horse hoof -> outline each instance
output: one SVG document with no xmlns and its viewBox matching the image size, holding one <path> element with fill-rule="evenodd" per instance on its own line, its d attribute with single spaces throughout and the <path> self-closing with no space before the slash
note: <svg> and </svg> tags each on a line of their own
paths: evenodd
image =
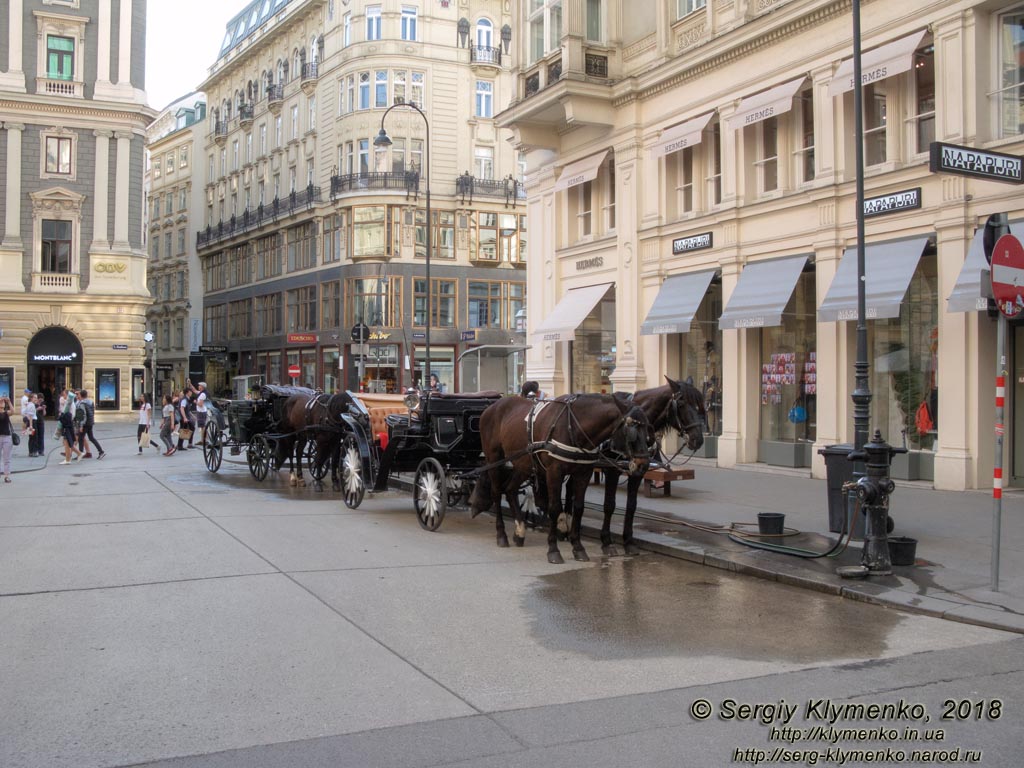
<svg viewBox="0 0 1024 768">
<path fill-rule="evenodd" d="M 589 562 L 590 558 L 584 549 L 580 549 L 578 550 L 574 550 L 573 555 L 575 560 L 581 562 Z"/>
<path fill-rule="evenodd" d="M 503 548 L 509 548 L 509 542 L 507 536 L 503 534 L 497 535 L 497 546 Z"/>
<path fill-rule="evenodd" d="M 636 556 L 640 555 L 640 551 L 637 547 L 632 544 L 625 544 L 625 554 L 629 556 Z"/>
<path fill-rule="evenodd" d="M 516 547 L 523 547 L 525 543 L 525 537 L 516 535 L 513 536 L 513 541 Z"/>
<path fill-rule="evenodd" d="M 317 493 L 321 493 L 324 492 L 324 487 L 322 483 L 318 482 L 314 484 L 314 489 Z"/>
<path fill-rule="evenodd" d="M 564 560 L 560 553 L 556 551 L 548 553 L 548 562 L 551 564 L 564 564 Z"/>
<path fill-rule="evenodd" d="M 606 545 L 602 547 L 602 551 L 604 555 L 611 557 L 615 557 L 620 556 L 620 552 L 618 548 L 614 545 Z"/>
<path fill-rule="evenodd" d="M 297 485 L 297 481 L 295 477 L 293 476 L 289 478 L 289 483 L 292 487 Z"/>
</svg>

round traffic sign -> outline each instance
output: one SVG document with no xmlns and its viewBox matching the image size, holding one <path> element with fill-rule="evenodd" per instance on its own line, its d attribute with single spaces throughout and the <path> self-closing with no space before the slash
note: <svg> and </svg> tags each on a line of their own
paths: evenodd
<svg viewBox="0 0 1024 768">
<path fill-rule="evenodd" d="M 370 328 L 364 323 L 360 322 L 353 326 L 351 333 L 351 337 L 354 342 L 361 343 L 365 343 L 369 340 L 370 334 Z"/>
<path fill-rule="evenodd" d="M 296 364 L 293 364 L 288 367 L 288 373 L 291 378 L 297 378 L 301 375 L 301 371 L 300 366 Z"/>
<path fill-rule="evenodd" d="M 1008 318 L 1016 317 L 1024 308 L 1024 247 L 1016 236 L 1007 234 L 999 238 L 993 249 L 991 264 L 991 277 L 993 296 L 1002 314 Z"/>
</svg>

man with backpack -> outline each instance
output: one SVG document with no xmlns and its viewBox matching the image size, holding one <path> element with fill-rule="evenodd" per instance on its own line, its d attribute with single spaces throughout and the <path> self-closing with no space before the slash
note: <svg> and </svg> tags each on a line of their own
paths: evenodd
<svg viewBox="0 0 1024 768">
<path fill-rule="evenodd" d="M 98 449 L 97 459 L 104 458 L 105 452 L 94 436 L 93 432 L 95 412 L 95 405 L 93 400 L 89 398 L 87 390 L 82 389 L 79 394 L 79 400 L 76 406 L 75 419 L 77 425 L 80 421 L 79 448 L 86 451 L 85 458 L 91 458 L 92 454 L 86 446 L 86 438 Z"/>
</svg>

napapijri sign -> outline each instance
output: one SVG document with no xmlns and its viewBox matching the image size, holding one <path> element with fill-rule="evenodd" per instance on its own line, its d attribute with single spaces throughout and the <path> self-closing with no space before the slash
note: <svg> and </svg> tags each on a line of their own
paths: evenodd
<svg viewBox="0 0 1024 768">
<path fill-rule="evenodd" d="M 922 207 L 921 187 L 865 199 L 864 204 L 864 218 L 878 216 L 899 211 L 911 209 L 918 209 Z"/>
<path fill-rule="evenodd" d="M 1024 160 L 1020 157 L 1012 155 L 939 142 L 933 142 L 930 146 L 930 172 L 945 172 L 1016 184 L 1024 183 Z"/>
<path fill-rule="evenodd" d="M 672 251 L 674 255 L 713 247 L 713 232 L 708 232 L 696 235 L 674 239 L 672 242 Z"/>
</svg>

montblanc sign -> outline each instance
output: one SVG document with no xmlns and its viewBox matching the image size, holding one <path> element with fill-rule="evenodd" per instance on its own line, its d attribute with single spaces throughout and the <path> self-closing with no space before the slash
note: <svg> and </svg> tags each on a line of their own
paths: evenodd
<svg viewBox="0 0 1024 768">
<path fill-rule="evenodd" d="M 713 232 L 707 232 L 687 237 L 677 238 L 672 241 L 672 253 L 676 255 L 684 253 L 713 247 Z"/>
<path fill-rule="evenodd" d="M 921 187 L 870 198 L 863 199 L 864 209 L 863 214 L 865 218 L 887 214 L 910 209 L 920 209 L 922 204 Z"/>
<path fill-rule="evenodd" d="M 933 141 L 930 146 L 930 171 L 951 173 L 1002 182 L 1019 184 L 1024 183 L 1024 160 L 1019 156 Z"/>
</svg>

